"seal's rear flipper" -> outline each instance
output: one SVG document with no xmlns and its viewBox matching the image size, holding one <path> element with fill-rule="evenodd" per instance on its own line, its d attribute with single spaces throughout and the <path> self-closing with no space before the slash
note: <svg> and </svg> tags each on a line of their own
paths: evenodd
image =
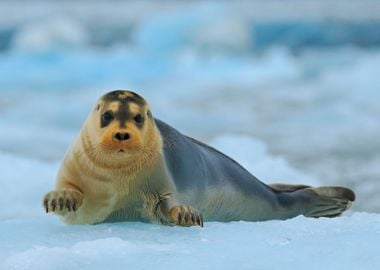
<svg viewBox="0 0 380 270">
<path fill-rule="evenodd" d="M 355 199 L 355 195 L 353 191 L 347 188 L 343 187 L 320 187 L 316 188 L 306 188 L 300 192 L 306 192 L 312 195 L 312 200 L 309 207 L 306 208 L 303 215 L 309 217 L 334 217 L 338 216 L 344 212 L 345 210 L 349 209 L 352 203 Z"/>
</svg>

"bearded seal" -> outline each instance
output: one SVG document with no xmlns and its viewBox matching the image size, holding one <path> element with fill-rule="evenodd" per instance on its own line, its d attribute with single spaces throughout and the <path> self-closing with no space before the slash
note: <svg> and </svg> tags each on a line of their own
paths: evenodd
<svg viewBox="0 0 380 270">
<path fill-rule="evenodd" d="M 131 91 L 118 90 L 107 93 L 100 98 L 86 120 L 79 135 L 66 154 L 57 177 L 56 189 L 46 194 L 43 200 L 44 210 L 60 215 L 64 222 L 71 224 L 93 224 L 105 222 L 128 221 L 143 221 L 169 225 L 192 226 L 203 226 L 203 221 L 261 221 L 275 219 L 286 219 L 301 215 L 309 217 L 332 217 L 337 216 L 347 209 L 355 199 L 354 191 L 344 187 L 312 187 L 305 185 L 295 185 L 279 184 L 267 185 L 260 181 L 235 161 L 217 150 L 190 137 L 184 135 L 161 120 L 153 118 L 149 105 L 141 96 Z"/>
</svg>

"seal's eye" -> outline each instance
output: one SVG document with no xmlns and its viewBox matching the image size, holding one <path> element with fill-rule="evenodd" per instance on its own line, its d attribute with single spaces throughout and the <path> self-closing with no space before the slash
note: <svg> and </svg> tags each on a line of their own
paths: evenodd
<svg viewBox="0 0 380 270">
<path fill-rule="evenodd" d="M 134 118 L 134 121 L 138 124 L 142 124 L 144 122 L 144 118 L 141 114 L 137 114 Z"/>
<path fill-rule="evenodd" d="M 101 126 L 102 128 L 108 125 L 114 118 L 113 114 L 111 113 L 113 112 L 108 111 L 104 113 L 101 117 Z"/>
</svg>

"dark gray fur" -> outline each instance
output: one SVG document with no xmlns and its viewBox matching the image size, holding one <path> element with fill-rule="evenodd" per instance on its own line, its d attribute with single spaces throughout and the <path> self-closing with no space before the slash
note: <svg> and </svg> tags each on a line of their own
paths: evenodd
<svg viewBox="0 0 380 270">
<path fill-rule="evenodd" d="M 345 210 L 350 199 L 340 198 L 321 197 L 310 188 L 300 189 L 298 185 L 293 191 L 287 192 L 277 190 L 261 182 L 235 161 L 213 148 L 182 134 L 162 121 L 154 119 L 163 139 L 166 164 L 177 189 L 177 199 L 182 204 L 188 204 L 200 210 L 205 220 L 222 221 L 242 220 L 255 221 L 274 219 L 286 219 L 299 215 L 312 216 L 313 211 L 319 209 L 322 216 L 334 216 L 336 212 L 340 213 Z M 335 200 L 344 201 L 341 205 L 336 204 Z"/>
</svg>

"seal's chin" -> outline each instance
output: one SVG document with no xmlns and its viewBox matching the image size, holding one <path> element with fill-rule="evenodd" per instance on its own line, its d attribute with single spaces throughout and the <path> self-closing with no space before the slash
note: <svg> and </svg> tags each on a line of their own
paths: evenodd
<svg viewBox="0 0 380 270">
<path fill-rule="evenodd" d="M 133 156 L 140 153 L 139 152 L 137 149 L 131 149 L 123 147 L 119 147 L 121 148 L 115 149 L 111 152 L 116 156 L 122 156 L 124 158 L 128 156 Z"/>
<path fill-rule="evenodd" d="M 141 149 L 140 145 L 133 142 L 134 141 L 128 142 L 122 142 L 124 143 L 109 141 L 101 141 L 99 145 L 102 150 L 105 154 L 106 153 L 115 157 L 121 157 L 125 158 L 128 154 L 128 156 L 131 155 L 139 154 Z"/>
</svg>

